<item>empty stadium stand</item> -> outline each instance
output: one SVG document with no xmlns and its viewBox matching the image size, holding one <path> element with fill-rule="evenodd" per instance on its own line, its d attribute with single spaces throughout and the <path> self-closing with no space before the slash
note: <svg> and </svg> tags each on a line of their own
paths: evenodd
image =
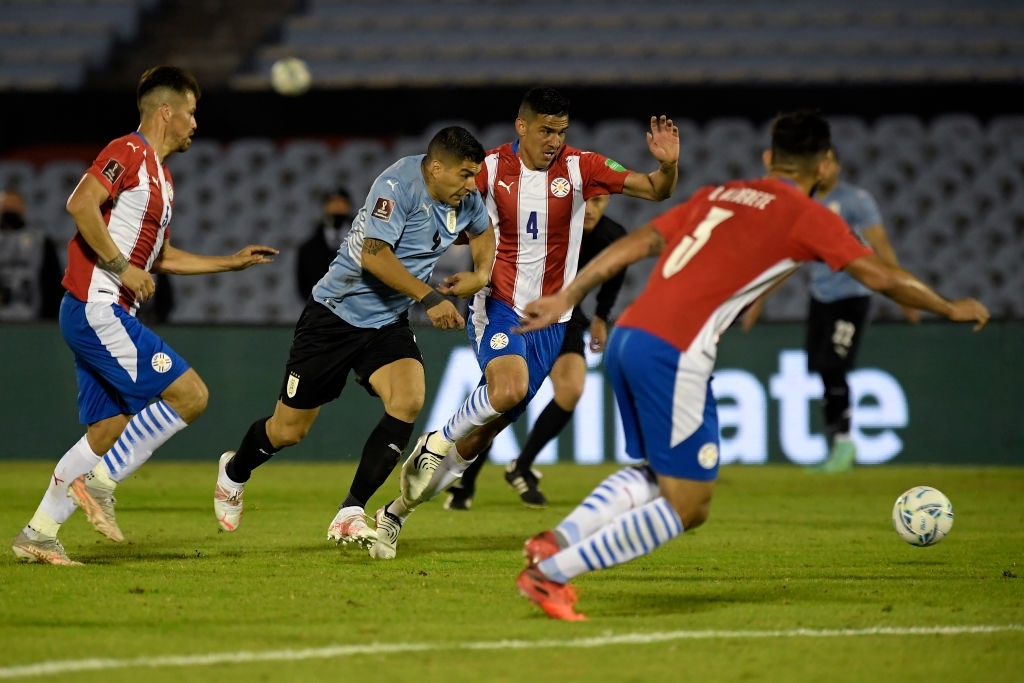
<svg viewBox="0 0 1024 683">
<path fill-rule="evenodd" d="M 978 295 L 998 317 L 1024 317 L 1024 116 L 999 117 L 985 124 L 967 113 L 952 112 L 927 122 L 905 114 L 883 117 L 871 123 L 850 116 L 835 121 L 835 137 L 848 179 L 870 189 L 879 201 L 890 237 L 903 263 L 945 293 Z M 439 121 L 425 127 L 420 134 L 389 140 L 357 137 L 340 143 L 312 139 L 277 141 L 266 138 L 243 138 L 227 143 L 197 139 L 189 151 L 168 159 L 176 190 L 172 237 L 177 246 L 202 253 L 230 253 L 251 242 L 267 243 L 282 249 L 276 264 L 229 276 L 213 275 L 175 278 L 177 306 L 171 320 L 183 323 L 291 324 L 303 304 L 293 289 L 294 252 L 318 217 L 320 193 L 343 183 L 359 201 L 376 175 L 400 155 L 420 153 L 435 130 L 453 121 Z M 680 182 L 675 197 L 662 205 L 624 197 L 613 198 L 607 213 L 630 228 L 637 227 L 705 183 L 762 175 L 760 154 L 768 138 L 767 123 L 728 117 L 701 124 L 681 120 Z M 21 189 L 29 203 L 31 221 L 64 242 L 74 230 L 63 204 L 84 170 L 81 160 L 55 160 L 38 167 L 24 160 L 0 160 L 0 186 Z M 570 145 L 598 150 L 638 171 L 652 166 L 644 141 L 644 121 L 610 120 L 590 126 L 573 124 Z M 799 273 L 768 301 L 765 320 L 801 320 L 806 312 L 806 290 Z M 652 263 L 640 263 L 630 269 L 619 308 L 630 301 L 643 286 Z M 499 122 L 475 130 L 491 147 L 512 138 L 512 122 Z M 435 278 L 464 268 L 469 258 L 465 250 L 456 250 L 441 260 Z M 897 307 L 878 297 L 875 311 L 882 320 L 902 317 Z"/>
</svg>

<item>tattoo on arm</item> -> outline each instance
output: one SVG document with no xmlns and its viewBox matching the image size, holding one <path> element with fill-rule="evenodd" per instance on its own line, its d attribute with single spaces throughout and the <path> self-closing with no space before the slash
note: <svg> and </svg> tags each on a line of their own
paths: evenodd
<svg viewBox="0 0 1024 683">
<path fill-rule="evenodd" d="M 390 245 L 384 241 L 372 238 L 365 238 L 363 246 L 363 250 L 371 255 L 375 255 L 385 250 L 391 250 Z"/>
</svg>

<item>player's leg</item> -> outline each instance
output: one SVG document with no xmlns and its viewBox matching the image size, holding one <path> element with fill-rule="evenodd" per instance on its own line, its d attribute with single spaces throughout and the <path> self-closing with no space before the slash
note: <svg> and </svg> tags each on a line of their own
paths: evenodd
<svg viewBox="0 0 1024 683">
<path fill-rule="evenodd" d="M 585 316 L 576 307 L 570 320 L 565 326 L 565 333 L 559 353 L 549 374 L 554 390 L 554 396 L 535 421 L 519 456 L 506 466 L 505 480 L 519 495 L 523 503 L 529 507 L 546 507 L 547 500 L 539 488 L 540 473 L 533 468 L 533 464 L 542 449 L 559 434 L 570 420 L 582 394 L 586 375 L 585 346 L 585 332 L 588 326 Z"/>
<path fill-rule="evenodd" d="M 471 461 L 458 482 L 449 487 L 448 491 L 449 495 L 443 507 L 448 510 L 470 510 L 475 492 L 476 482 L 481 471 L 489 458 L 490 446 L 487 446 L 476 458 Z"/>
<path fill-rule="evenodd" d="M 365 524 L 365 507 L 370 498 L 380 489 L 395 468 L 411 437 L 415 420 L 422 408 L 425 397 L 425 381 L 422 361 L 410 331 L 407 346 L 399 346 L 396 352 L 405 357 L 378 368 L 369 377 L 369 385 L 374 393 L 380 397 L 384 405 L 384 414 L 365 442 L 357 469 L 348 493 L 328 528 L 328 538 L 342 543 L 354 543 L 369 548 L 377 539 L 378 533 Z M 376 346 L 386 345 L 383 341 Z"/>
<path fill-rule="evenodd" d="M 611 338 L 608 351 L 616 357 L 609 362 L 609 372 L 627 431 L 627 451 L 631 456 L 646 455 L 658 476 L 660 496 L 613 516 L 607 523 L 589 522 L 592 531 L 587 537 L 563 522 L 556 536 L 578 535 L 580 539 L 523 571 L 518 582 L 521 591 L 554 618 L 574 618 L 574 595 L 564 587 L 569 580 L 583 573 L 615 566 L 649 553 L 706 519 L 718 466 L 718 427 L 716 403 L 710 388 L 710 362 L 700 353 L 680 359 L 679 352 L 660 341 L 637 331 L 619 330 Z M 607 515 L 616 506 L 612 496 L 597 494 L 592 502 Z"/>
<path fill-rule="evenodd" d="M 547 505 L 546 497 L 539 489 L 540 473 L 533 468 L 533 464 L 542 449 L 561 432 L 571 419 L 575 408 L 582 394 L 586 373 L 586 363 L 583 355 L 572 352 L 560 354 L 549 375 L 554 389 L 554 396 L 535 421 L 519 456 L 507 465 L 504 479 L 519 495 L 522 502 L 529 507 L 541 508 Z"/>
<path fill-rule="evenodd" d="M 839 472 L 848 470 L 853 466 L 856 456 L 856 448 L 851 438 L 851 404 L 848 374 L 853 368 L 866 323 L 870 302 L 870 297 L 854 297 L 828 303 L 812 301 L 812 309 L 809 318 L 816 320 L 814 337 L 808 336 L 808 366 L 821 375 L 824 387 L 822 406 L 829 452 L 825 461 L 810 469 L 823 472 Z"/>
<path fill-rule="evenodd" d="M 305 437 L 318 416 L 320 407 L 340 396 L 351 368 L 352 358 L 360 347 L 360 329 L 347 324 L 318 303 L 310 301 L 303 310 L 297 322 L 276 405 L 272 416 L 259 418 L 250 425 L 236 450 L 224 452 L 220 457 L 214 499 L 215 514 L 222 531 L 234 531 L 239 524 L 243 509 L 244 488 L 253 471 L 271 459 L 279 450 L 298 443 Z"/>
</svg>

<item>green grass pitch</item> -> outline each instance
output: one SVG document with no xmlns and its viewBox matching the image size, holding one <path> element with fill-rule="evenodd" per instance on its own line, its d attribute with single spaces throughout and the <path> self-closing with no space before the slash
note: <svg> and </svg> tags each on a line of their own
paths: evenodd
<svg viewBox="0 0 1024 683">
<path fill-rule="evenodd" d="M 472 511 L 446 512 L 437 499 L 409 518 L 394 561 L 373 561 L 363 551 L 326 542 L 326 529 L 351 479 L 355 466 L 290 463 L 284 454 L 256 472 L 246 491 L 247 510 L 237 533 L 219 533 L 211 505 L 217 463 L 162 463 L 158 457 L 118 488 L 118 517 L 128 541 L 117 545 L 96 534 L 78 512 L 62 529 L 61 538 L 70 555 L 87 566 L 72 568 L 19 564 L 8 549 L 0 560 L 0 680 L 106 681 L 474 681 L 879 681 L 883 680 L 1024 681 L 1024 468 L 864 467 L 842 475 L 816 475 L 791 466 L 723 466 L 708 522 L 645 558 L 576 580 L 585 623 L 555 622 L 516 593 L 523 539 L 556 523 L 615 467 L 548 466 L 541 485 L 552 505 L 541 511 L 523 508 L 494 465 L 484 469 Z M 946 492 L 957 514 L 950 536 L 931 548 L 913 548 L 899 539 L 890 525 L 891 506 L 901 491 L 922 483 Z M 54 464 L 7 462 L 0 483 L 0 520 L 12 540 L 35 509 Z M 370 503 L 370 514 L 397 490 L 397 472 Z"/>
</svg>

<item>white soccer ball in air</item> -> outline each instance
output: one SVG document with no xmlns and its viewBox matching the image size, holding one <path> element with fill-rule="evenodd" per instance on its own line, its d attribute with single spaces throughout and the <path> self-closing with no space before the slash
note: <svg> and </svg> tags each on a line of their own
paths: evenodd
<svg viewBox="0 0 1024 683">
<path fill-rule="evenodd" d="M 300 95 L 308 90 L 312 83 L 312 77 L 307 65 L 302 59 L 295 57 L 287 57 L 275 61 L 271 68 L 271 84 L 274 90 L 281 95 L 290 96 Z"/>
<path fill-rule="evenodd" d="M 954 519 L 953 507 L 948 499 L 940 490 L 927 486 L 917 486 L 906 491 L 896 500 L 892 513 L 892 519 L 895 530 L 904 541 L 915 546 L 928 546 L 940 542 L 951 529 Z"/>
</svg>

